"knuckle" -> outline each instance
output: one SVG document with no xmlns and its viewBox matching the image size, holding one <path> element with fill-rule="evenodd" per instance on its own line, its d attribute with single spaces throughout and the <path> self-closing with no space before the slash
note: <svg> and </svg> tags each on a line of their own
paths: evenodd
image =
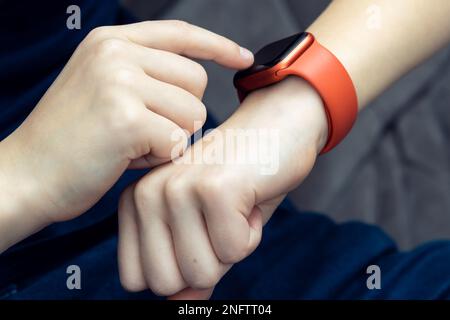
<svg viewBox="0 0 450 320">
<path fill-rule="evenodd" d="M 183 284 L 171 279 L 161 278 L 155 279 L 157 278 L 153 278 L 149 280 L 149 286 L 151 291 L 155 294 L 159 296 L 169 296 L 174 294 L 181 290 L 183 288 Z"/>
<path fill-rule="evenodd" d="M 223 191 L 232 186 L 235 180 L 235 176 L 229 173 L 224 170 L 213 172 L 210 174 L 205 174 L 201 177 L 199 179 L 196 186 L 196 190 L 200 196 L 204 199 L 213 201 L 221 197 L 223 193 Z"/>
<path fill-rule="evenodd" d="M 99 26 L 101 27 L 97 27 L 91 30 L 86 37 L 87 40 L 95 42 L 106 38 L 109 34 L 109 28 L 106 26 Z"/>
<path fill-rule="evenodd" d="M 110 85 L 124 87 L 132 87 L 135 82 L 135 78 L 136 78 L 135 72 L 134 71 L 124 67 L 119 67 L 121 68 L 116 68 L 112 70 L 108 77 L 108 81 Z"/>
<path fill-rule="evenodd" d="M 181 175 L 171 176 L 167 182 L 164 188 L 164 194 L 169 203 L 170 207 L 175 207 L 179 204 L 183 202 L 182 199 L 183 195 L 188 191 L 190 187 L 189 180 L 185 178 Z M 169 210 L 172 212 L 176 212 L 179 210 Z"/>
<path fill-rule="evenodd" d="M 168 22 L 173 29 L 174 34 L 180 39 L 184 39 L 178 45 L 180 51 L 184 51 L 186 48 L 190 38 L 191 38 L 192 25 L 185 21 L 181 20 L 170 20 Z"/>
<path fill-rule="evenodd" d="M 195 76 L 196 83 L 197 83 L 202 92 L 204 92 L 207 86 L 208 82 L 208 75 L 204 67 L 200 64 L 196 62 L 194 62 L 193 67 L 193 72 Z"/>
<path fill-rule="evenodd" d="M 204 199 L 209 199 L 213 201 L 219 197 L 220 197 L 224 187 L 217 177 L 217 179 L 214 179 L 203 177 L 198 180 L 197 188 L 196 188 L 200 196 Z"/>
<path fill-rule="evenodd" d="M 233 264 L 238 262 L 245 258 L 247 254 L 248 248 L 248 240 L 243 237 L 236 237 L 227 242 L 227 245 L 222 248 L 218 252 L 218 257 L 221 262 L 227 264 Z"/>
<path fill-rule="evenodd" d="M 121 55 L 122 55 L 125 50 L 124 45 L 125 47 L 125 45 L 124 41 L 116 38 L 107 38 L 105 39 L 97 40 L 95 45 L 94 52 L 96 56 L 102 59 L 114 59 Z"/>
<path fill-rule="evenodd" d="M 136 185 L 133 191 L 133 196 L 134 202 L 137 208 L 138 213 L 145 212 L 146 212 L 149 205 L 149 192 L 151 192 L 151 190 L 147 181 L 144 177 L 136 183 Z"/>
<path fill-rule="evenodd" d="M 121 272 L 119 276 L 121 285 L 126 291 L 131 292 L 137 292 L 145 290 L 146 286 L 146 284 L 142 282 L 135 277 L 131 275 L 122 273 Z"/>
<path fill-rule="evenodd" d="M 207 110 L 205 105 L 201 102 L 199 102 L 197 106 L 194 109 L 193 107 L 194 117 L 194 122 L 197 121 L 200 122 L 200 126 L 203 126 L 206 121 L 207 117 Z M 197 126 L 194 124 L 194 131 Z"/>
<path fill-rule="evenodd" d="M 189 30 L 190 26 L 190 24 L 183 20 L 176 19 L 172 20 L 169 20 L 168 23 L 169 23 L 179 32 L 184 32 Z"/>
<path fill-rule="evenodd" d="M 125 134 L 130 134 L 133 132 L 138 131 L 141 126 L 142 118 L 139 110 L 130 106 L 125 103 L 121 104 L 116 101 L 116 104 L 112 105 L 109 109 L 106 118 L 106 126 L 113 132 L 121 132 Z"/>
<path fill-rule="evenodd" d="M 205 106 L 201 101 L 196 99 L 192 104 L 189 109 L 189 113 L 185 115 L 181 115 L 184 117 L 184 123 L 183 127 L 188 131 L 189 135 L 193 134 L 195 131 L 200 129 L 205 124 L 207 117 L 207 110 Z"/>
<path fill-rule="evenodd" d="M 189 280 L 187 281 L 190 286 L 195 289 L 206 289 L 214 287 L 218 282 L 220 280 L 220 276 L 217 268 L 209 267 L 203 267 L 205 268 L 201 268 L 196 272 L 189 276 Z"/>
</svg>

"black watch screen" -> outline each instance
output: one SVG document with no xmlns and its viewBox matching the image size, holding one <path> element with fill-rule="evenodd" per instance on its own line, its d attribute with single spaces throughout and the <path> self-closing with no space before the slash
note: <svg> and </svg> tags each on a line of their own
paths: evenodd
<svg viewBox="0 0 450 320">
<path fill-rule="evenodd" d="M 289 54 L 294 49 L 307 37 L 307 33 L 302 32 L 283 39 L 277 41 L 267 45 L 261 49 L 255 54 L 254 59 L 254 64 L 249 68 L 245 70 L 240 71 L 235 75 L 235 79 L 238 79 L 247 76 L 256 72 L 264 70 L 270 68 L 274 66 L 285 59 Z"/>
</svg>

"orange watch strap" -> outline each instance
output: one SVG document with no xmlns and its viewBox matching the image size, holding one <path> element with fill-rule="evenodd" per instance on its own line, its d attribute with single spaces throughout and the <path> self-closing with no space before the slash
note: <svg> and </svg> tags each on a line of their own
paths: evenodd
<svg viewBox="0 0 450 320">
<path fill-rule="evenodd" d="M 331 52 L 314 40 L 307 50 L 296 59 L 289 67 L 277 71 L 277 76 L 282 78 L 289 75 L 295 75 L 303 78 L 311 84 L 319 93 L 324 103 L 328 121 L 328 139 L 326 144 L 322 150 L 321 154 L 328 152 L 336 146 L 348 133 L 351 129 L 356 119 L 358 109 L 358 105 L 356 91 L 352 81 L 349 75 L 341 63 Z"/>
</svg>

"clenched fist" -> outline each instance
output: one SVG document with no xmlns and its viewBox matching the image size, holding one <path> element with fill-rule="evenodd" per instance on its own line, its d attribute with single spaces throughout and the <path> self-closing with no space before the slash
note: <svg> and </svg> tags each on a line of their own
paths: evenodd
<svg viewBox="0 0 450 320">
<path fill-rule="evenodd" d="M 177 293 L 176 298 L 207 298 L 215 285 L 230 267 L 250 254 L 259 244 L 262 234 L 262 227 L 287 193 L 301 183 L 313 166 L 317 155 L 325 143 L 328 131 L 326 116 L 320 96 L 304 80 L 293 78 L 251 94 L 231 118 L 197 142 L 175 161 L 158 167 L 131 186 L 123 193 L 119 207 L 119 261 L 121 280 L 126 289 L 137 291 L 149 288 L 159 295 L 172 295 Z M 246 139 L 253 136 L 258 139 Z"/>
</svg>

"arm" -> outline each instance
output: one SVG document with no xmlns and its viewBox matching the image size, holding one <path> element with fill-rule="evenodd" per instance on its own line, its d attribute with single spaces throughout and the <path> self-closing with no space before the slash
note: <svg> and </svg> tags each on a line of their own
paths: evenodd
<svg viewBox="0 0 450 320">
<path fill-rule="evenodd" d="M 440 48 L 447 44 L 450 39 L 450 2 L 445 0 L 399 0 L 395 1 L 383 0 L 365 0 L 359 1 L 335 0 L 329 6 L 308 29 L 315 37 L 341 61 L 349 73 L 356 87 L 360 108 L 364 108 L 369 102 L 380 94 L 396 80 L 429 57 Z"/>
<path fill-rule="evenodd" d="M 250 94 L 235 113 L 225 122 L 217 128 L 215 136 L 235 130 L 250 129 L 274 129 L 279 135 L 279 149 L 273 149 L 269 138 L 257 142 L 277 158 L 277 170 L 271 175 L 261 175 L 262 163 L 237 164 L 232 159 L 216 163 L 209 158 L 213 156 L 204 146 L 214 146 L 233 159 L 255 145 L 247 145 L 240 149 L 227 148 L 225 141 L 207 136 L 193 146 L 183 157 L 187 162 L 164 165 L 146 176 L 123 194 L 119 214 L 119 261 L 121 280 L 126 288 L 138 291 L 149 287 L 158 294 L 169 295 L 182 291 L 176 297 L 207 297 L 216 283 L 232 265 L 251 253 L 257 246 L 261 237 L 262 227 L 288 192 L 300 184 L 313 167 L 318 153 L 324 145 L 327 135 L 327 122 L 321 99 L 312 87 L 302 79 L 291 77 L 284 81 Z M 394 81 L 448 42 L 450 35 L 450 1 L 386 1 L 334 1 L 309 29 L 323 45 L 333 52 L 346 67 L 355 84 L 361 109 Z M 380 29 L 372 29 L 367 23 L 369 18 L 367 12 L 370 5 L 378 5 L 381 13 Z M 188 158 L 196 154 L 204 155 L 202 164 L 194 163 Z"/>
<path fill-rule="evenodd" d="M 8 143 L 7 139 L 0 142 L 0 216 L 0 253 L 25 237 L 43 228 L 47 222 L 43 217 L 40 205 L 42 198 L 39 187 L 27 172 L 20 170 L 17 161 L 16 152 L 11 149 L 8 145 L 8 152 L 6 146 Z"/>
</svg>

